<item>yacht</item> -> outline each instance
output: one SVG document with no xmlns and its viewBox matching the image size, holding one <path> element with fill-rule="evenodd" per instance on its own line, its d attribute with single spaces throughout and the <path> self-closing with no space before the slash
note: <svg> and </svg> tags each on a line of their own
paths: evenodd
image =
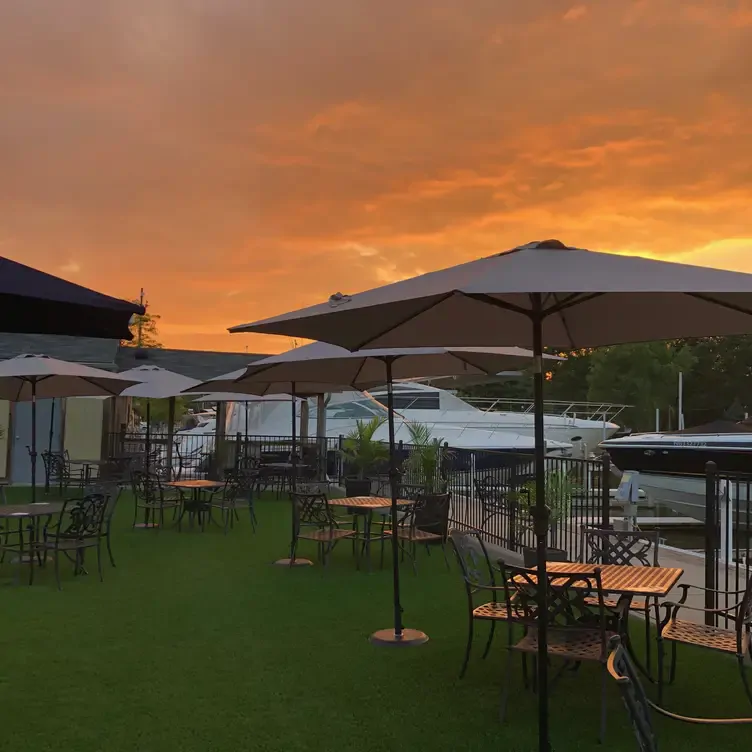
<svg viewBox="0 0 752 752">
<path fill-rule="evenodd" d="M 706 464 L 714 461 L 720 473 L 752 473 L 752 426 L 747 422 L 716 421 L 705 425 L 670 433 L 646 433 L 611 439 L 601 442 L 600 447 L 606 451 L 618 470 L 638 473 L 638 486 L 644 490 L 651 502 L 663 505 L 680 514 L 704 521 L 706 501 Z"/>
<path fill-rule="evenodd" d="M 418 382 L 402 382 L 394 384 L 394 407 L 406 420 L 428 424 L 436 435 L 443 435 L 448 426 L 507 432 L 523 436 L 534 437 L 534 416 L 531 408 L 523 412 L 497 409 L 502 405 L 501 400 L 483 399 L 471 403 L 444 389 Z M 619 430 L 619 426 L 598 413 L 599 419 L 577 417 L 568 412 L 561 414 L 546 414 L 544 420 L 545 435 L 547 440 L 593 447 Z M 386 388 L 371 390 L 371 395 L 384 405 L 387 399 Z"/>
</svg>

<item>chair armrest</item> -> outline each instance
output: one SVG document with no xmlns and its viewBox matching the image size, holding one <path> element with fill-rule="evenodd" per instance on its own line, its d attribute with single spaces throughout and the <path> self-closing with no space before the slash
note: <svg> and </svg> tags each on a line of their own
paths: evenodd
<svg viewBox="0 0 752 752">
<path fill-rule="evenodd" d="M 688 595 L 690 590 L 697 590 L 703 592 L 708 592 L 725 595 L 742 595 L 746 592 L 744 589 L 736 591 L 727 591 L 704 587 L 696 585 L 680 583 L 676 586 L 683 591 L 679 601 L 680 606 L 684 604 Z"/>
<path fill-rule="evenodd" d="M 666 601 L 660 605 L 666 608 L 666 618 L 662 624 L 663 627 L 671 618 L 675 619 L 681 609 L 700 613 L 716 615 L 728 615 L 729 613 L 738 609 L 739 603 L 729 607 L 721 609 L 708 609 L 690 606 L 681 603 Z"/>
</svg>

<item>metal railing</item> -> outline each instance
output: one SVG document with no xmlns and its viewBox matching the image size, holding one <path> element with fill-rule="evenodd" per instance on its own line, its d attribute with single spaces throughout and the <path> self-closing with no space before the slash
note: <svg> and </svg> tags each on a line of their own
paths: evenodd
<svg viewBox="0 0 752 752">
<path fill-rule="evenodd" d="M 752 573 L 752 568 L 750 539 L 752 535 L 752 474 L 719 472 L 714 462 L 709 462 L 706 467 L 705 566 L 705 609 L 726 609 L 738 603 L 742 597 L 739 592 L 745 589 Z M 734 615 L 706 614 L 706 624 L 732 628 Z"/>
</svg>

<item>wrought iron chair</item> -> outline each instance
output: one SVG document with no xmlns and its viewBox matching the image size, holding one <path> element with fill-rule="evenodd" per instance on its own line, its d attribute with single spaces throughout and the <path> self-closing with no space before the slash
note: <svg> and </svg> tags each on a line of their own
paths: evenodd
<svg viewBox="0 0 752 752">
<path fill-rule="evenodd" d="M 510 629 L 505 677 L 500 714 L 502 722 L 505 716 L 510 686 L 512 652 L 523 653 L 523 675 L 527 689 L 527 673 L 524 655 L 538 656 L 538 619 L 547 619 L 548 637 L 547 653 L 550 658 L 564 659 L 563 670 L 573 663 L 577 668 L 583 662 L 593 662 L 601 665 L 601 709 L 599 739 L 604 740 L 606 721 L 606 689 L 608 646 L 610 638 L 616 635 L 621 616 L 605 609 L 600 568 L 596 567 L 592 573 L 559 571 L 547 573 L 547 606 L 545 615 L 540 613 L 538 605 L 538 574 L 533 570 L 502 565 L 509 622 L 524 626 L 525 634 L 519 642 L 513 643 Z"/>
<path fill-rule="evenodd" d="M 677 644 L 689 645 L 735 656 L 747 698 L 752 703 L 752 692 L 745 664 L 745 657 L 752 657 L 752 650 L 750 634 L 752 630 L 752 577 L 750 577 L 745 590 L 728 593 L 717 591 L 710 591 L 720 595 L 742 597 L 737 602 L 727 608 L 707 609 L 688 606 L 685 602 L 691 590 L 707 592 L 705 588 L 684 584 L 677 585 L 683 591 L 678 602 L 667 601 L 662 604 L 666 611 L 666 615 L 660 627 L 658 643 L 659 673 L 659 703 L 661 703 L 664 683 L 664 660 L 665 656 L 664 641 L 670 641 L 672 650 L 669 678 L 669 684 L 673 683 L 676 674 Z M 733 623 L 733 629 L 678 619 L 680 611 L 688 611 L 713 616 L 716 622 L 721 618 L 726 624 Z"/>
<path fill-rule="evenodd" d="M 637 531 L 617 531 L 583 527 L 581 538 L 581 562 L 592 564 L 659 567 L 659 558 L 660 535 L 658 531 L 649 532 Z M 645 624 L 646 676 L 650 676 L 651 656 L 651 610 L 655 620 L 656 628 L 660 623 L 659 600 L 657 596 L 629 602 L 629 611 L 642 614 Z M 607 609 L 615 610 L 619 604 L 619 599 L 606 598 L 603 603 Z M 622 633 L 627 645 L 631 644 L 628 630 L 629 622 L 625 620 Z"/>
<path fill-rule="evenodd" d="M 497 585 L 494 569 L 484 542 L 479 532 L 453 529 L 449 535 L 455 555 L 460 565 L 465 586 L 469 616 L 467 644 L 459 678 L 465 677 L 474 638 L 475 621 L 490 621 L 490 629 L 483 655 L 484 660 L 489 654 L 497 622 L 507 622 L 509 613 L 507 606 L 505 585 Z M 491 597 L 490 602 L 484 599 Z"/>
<path fill-rule="evenodd" d="M 415 503 L 406 507 L 401 520 L 397 521 L 397 536 L 399 540 L 403 556 L 407 553 L 411 560 L 414 573 L 417 574 L 417 548 L 419 544 L 425 545 L 427 554 L 430 555 L 430 544 L 436 543 L 440 545 L 446 566 L 450 569 L 446 553 L 446 536 L 442 533 L 432 531 L 439 527 L 444 528 L 448 515 L 451 496 L 447 493 L 433 495 L 419 496 Z M 391 529 L 384 529 L 383 536 L 387 539 L 391 534 Z M 382 545 L 382 567 L 384 551 Z"/>
<path fill-rule="evenodd" d="M 112 567 L 116 566 L 112 549 L 112 520 L 115 510 L 123 489 L 119 474 L 119 472 L 116 478 L 107 477 L 107 473 L 100 472 L 100 483 L 87 487 L 87 494 L 101 494 L 107 496 L 107 505 L 105 510 L 102 530 L 102 534 L 105 540 L 108 555 Z M 102 471 L 107 466 L 102 465 Z"/>
<path fill-rule="evenodd" d="M 105 493 L 89 493 L 82 499 L 65 501 L 56 525 L 44 527 L 42 541 L 36 541 L 33 545 L 34 552 L 41 555 L 43 565 L 49 552 L 53 555 L 56 580 L 58 589 L 62 589 L 60 574 L 60 553 L 74 562 L 74 575 L 85 573 L 84 562 L 85 550 L 95 548 L 97 555 L 97 565 L 100 581 L 103 581 L 101 545 L 104 532 L 105 518 L 110 497 Z"/>
<path fill-rule="evenodd" d="M 181 451 L 181 442 L 177 440 L 174 444 L 174 457 L 173 461 L 177 460 L 178 467 L 174 479 L 179 480 L 183 479 L 184 473 L 192 478 L 202 473 L 206 465 L 206 461 L 209 455 L 201 445 L 187 452 Z"/>
<path fill-rule="evenodd" d="M 294 535 L 291 548 L 291 563 L 295 559 L 299 540 L 314 541 L 317 545 L 319 561 L 326 567 L 331 553 L 334 547 L 339 541 L 353 536 L 353 531 L 338 528 L 329 506 L 326 494 L 295 492 L 291 494 L 293 509 L 293 527 Z"/>
<path fill-rule="evenodd" d="M 611 639 L 607 669 L 610 676 L 616 683 L 631 722 L 640 752 L 657 752 L 658 748 L 657 738 L 652 723 L 652 712 L 657 713 L 664 717 L 683 723 L 705 725 L 746 725 L 752 723 L 752 718 L 700 718 L 681 715 L 671 712 L 652 702 L 646 695 L 637 670 L 632 664 L 628 652 L 622 644 L 620 638 L 616 636 Z"/>
<path fill-rule="evenodd" d="M 143 510 L 145 526 L 158 528 L 164 525 L 164 512 L 168 509 L 173 509 L 173 519 L 182 503 L 180 495 L 174 496 L 166 491 L 158 475 L 148 474 L 141 470 L 137 470 L 131 473 L 131 482 L 134 499 L 134 516 L 132 527 L 136 526 L 139 514 Z"/>
<path fill-rule="evenodd" d="M 81 489 L 86 481 L 83 467 L 75 470 L 71 468 L 69 456 L 67 450 L 60 452 L 56 451 L 52 452 L 46 451 L 41 452 L 45 473 L 45 492 L 49 492 L 52 485 L 57 486 L 61 496 L 71 485 Z"/>
<path fill-rule="evenodd" d="M 503 491 L 497 485 L 493 484 L 486 478 L 474 478 L 474 484 L 475 496 L 480 501 L 481 507 L 481 519 L 480 528 L 484 530 L 488 521 L 493 517 L 504 515 L 506 511 L 503 495 Z"/>
<path fill-rule="evenodd" d="M 248 505 L 252 528 L 255 532 L 257 522 L 254 507 L 254 491 L 258 484 L 258 473 L 233 468 L 225 471 L 225 485 L 221 493 L 212 495 L 210 501 L 211 509 L 217 509 L 221 512 L 225 535 L 228 529 L 234 527 L 234 520 L 241 521 L 237 509 L 239 504 L 245 501 Z"/>
</svg>

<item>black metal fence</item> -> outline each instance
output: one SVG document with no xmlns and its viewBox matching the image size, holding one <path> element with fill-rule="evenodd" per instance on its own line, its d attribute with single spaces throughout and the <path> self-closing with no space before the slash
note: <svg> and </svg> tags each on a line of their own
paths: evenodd
<svg viewBox="0 0 752 752">
<path fill-rule="evenodd" d="M 750 539 L 752 532 L 752 474 L 726 473 L 717 471 L 716 464 L 711 462 L 706 466 L 705 533 L 705 609 L 726 609 L 739 603 L 752 573 L 752 562 L 750 558 Z M 725 614 L 706 614 L 706 623 L 714 625 L 732 628 L 736 612 Z"/>
</svg>

